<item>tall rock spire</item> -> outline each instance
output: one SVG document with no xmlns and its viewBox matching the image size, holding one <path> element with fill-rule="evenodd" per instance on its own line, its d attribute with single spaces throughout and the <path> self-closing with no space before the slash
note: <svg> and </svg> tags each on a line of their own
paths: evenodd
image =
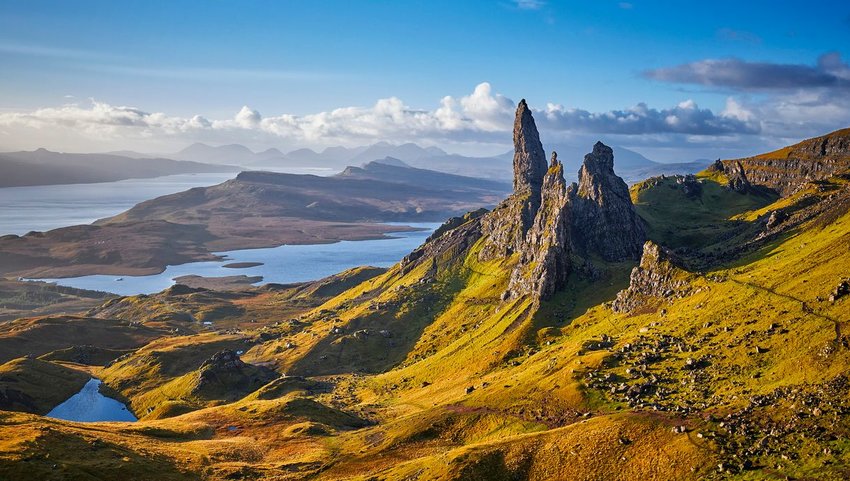
<svg viewBox="0 0 850 481">
<path fill-rule="evenodd" d="M 546 158 L 532 114 L 526 103 L 525 99 L 521 99 L 517 107 L 513 131 L 514 152 L 513 165 L 514 173 L 513 184 L 514 192 L 518 193 L 527 189 L 534 193 L 539 194 L 547 168 Z"/>
<path fill-rule="evenodd" d="M 514 192 L 482 220 L 482 228 L 487 240 L 479 257 L 483 260 L 509 256 L 522 250 L 527 232 L 531 227 L 541 203 L 541 191 L 547 170 L 545 155 L 531 111 L 524 99 L 519 102 L 516 112 L 513 135 L 515 153 L 513 161 L 514 175 L 513 182 Z"/>
</svg>

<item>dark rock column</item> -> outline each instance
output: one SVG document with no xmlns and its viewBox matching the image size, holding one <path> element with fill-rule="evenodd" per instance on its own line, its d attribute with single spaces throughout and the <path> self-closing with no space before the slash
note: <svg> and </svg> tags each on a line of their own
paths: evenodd
<svg viewBox="0 0 850 481">
<path fill-rule="evenodd" d="M 526 234 L 531 227 L 540 205 L 541 188 L 547 168 L 545 155 L 531 111 L 523 98 L 517 108 L 513 131 L 514 147 L 514 192 L 488 215 L 482 219 L 482 230 L 487 241 L 481 253 L 482 260 L 506 257 L 522 250 Z"/>
<path fill-rule="evenodd" d="M 547 300 L 556 292 L 565 287 L 571 267 L 570 230 L 571 214 L 566 184 L 563 174 L 563 166 L 557 159 L 557 154 L 553 153 L 551 166 L 545 176 L 542 186 L 541 204 L 532 226 L 527 235 L 525 245 L 518 264 L 512 273 L 507 297 L 518 297 L 529 293 L 537 300 Z"/>
<path fill-rule="evenodd" d="M 598 141 L 594 146 L 592 153 L 586 155 L 579 173 L 579 184 L 570 190 L 571 202 L 573 206 L 573 220 L 572 224 L 573 244 L 582 255 L 597 255 L 607 261 L 618 261 L 639 258 L 646 236 L 643 223 L 635 211 L 626 183 L 613 171 L 613 152 L 611 148 Z"/>
</svg>

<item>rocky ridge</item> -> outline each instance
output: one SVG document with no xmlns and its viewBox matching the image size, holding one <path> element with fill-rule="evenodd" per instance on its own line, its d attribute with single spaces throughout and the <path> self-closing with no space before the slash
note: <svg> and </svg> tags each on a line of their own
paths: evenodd
<svg viewBox="0 0 850 481">
<path fill-rule="evenodd" d="M 514 168 L 513 193 L 493 210 L 491 214 L 482 218 L 482 233 L 487 240 L 480 254 L 482 261 L 509 256 L 522 250 L 526 235 L 533 223 L 540 205 L 541 190 L 547 169 L 545 155 L 531 111 L 523 98 L 517 108 L 513 136 L 515 153 L 513 162 Z"/>
<path fill-rule="evenodd" d="M 528 233 L 525 241 L 527 248 L 523 249 L 519 263 L 512 274 L 506 298 L 513 294 L 530 293 L 539 299 L 546 299 L 565 286 L 571 268 L 570 221 L 569 197 L 563 174 L 563 166 L 557 159 L 557 154 L 553 152 L 551 165 L 544 179 L 542 191 L 541 205 L 532 228 Z"/>
<path fill-rule="evenodd" d="M 724 173 L 730 178 L 730 187 L 740 192 L 741 181 L 769 188 L 784 196 L 794 193 L 808 182 L 820 180 L 850 170 L 850 129 L 842 129 L 820 137 L 805 140 L 797 144 L 772 152 L 752 157 L 732 160 L 722 161 Z"/>
</svg>

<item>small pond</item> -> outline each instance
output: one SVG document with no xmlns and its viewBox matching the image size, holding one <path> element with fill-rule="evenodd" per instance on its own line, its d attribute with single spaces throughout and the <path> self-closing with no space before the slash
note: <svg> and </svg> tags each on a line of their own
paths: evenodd
<svg viewBox="0 0 850 481">
<path fill-rule="evenodd" d="M 129 411 L 125 405 L 119 401 L 100 394 L 99 388 L 102 383 L 99 379 L 91 378 L 78 393 L 72 396 L 49 412 L 46 416 L 70 421 L 85 422 L 110 421 L 126 421 L 133 422 L 138 420 L 133 413 Z"/>
</svg>

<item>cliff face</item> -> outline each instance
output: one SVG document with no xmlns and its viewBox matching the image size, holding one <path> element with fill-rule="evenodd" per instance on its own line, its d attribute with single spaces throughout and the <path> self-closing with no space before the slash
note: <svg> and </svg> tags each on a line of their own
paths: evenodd
<svg viewBox="0 0 850 481">
<path fill-rule="evenodd" d="M 571 266 L 570 223 L 570 208 L 567 193 L 567 189 L 563 174 L 563 166 L 557 159 L 557 155 L 553 153 L 552 163 L 545 176 L 542 187 L 541 204 L 533 225 L 526 238 L 525 247 L 521 253 L 519 263 L 512 274 L 506 298 L 529 293 L 539 299 L 547 299 L 566 285 Z"/>
<path fill-rule="evenodd" d="M 513 181 L 514 191 L 518 193 L 528 190 L 532 193 L 532 202 L 538 199 L 547 170 L 545 155 L 533 117 L 524 99 L 518 105 L 514 124 L 513 137 L 515 149 L 513 161 L 514 171 L 514 177 Z"/>
<path fill-rule="evenodd" d="M 797 144 L 769 153 L 747 158 L 723 161 L 724 172 L 730 177 L 730 182 L 743 176 L 750 183 L 767 187 L 784 196 L 793 193 L 808 181 L 819 180 L 835 174 L 850 171 L 850 129 L 843 129 L 824 136 L 806 140 Z"/>
<path fill-rule="evenodd" d="M 529 295 L 537 301 L 549 299 L 558 291 L 566 287 L 574 255 L 601 258 L 606 261 L 620 261 L 639 258 L 645 237 L 643 223 L 634 210 L 626 183 L 614 173 L 612 149 L 598 141 L 586 157 L 579 173 L 580 184 L 566 185 L 562 166 L 554 152 L 548 170 L 544 158 L 544 152 L 531 111 L 524 100 L 518 104 L 514 125 L 514 192 L 490 213 L 482 215 L 476 224 L 475 236 L 484 238 L 479 260 L 507 259 L 518 255 L 508 288 L 501 298 L 508 299 Z"/>
<path fill-rule="evenodd" d="M 592 153 L 586 155 L 579 173 L 579 185 L 570 191 L 570 201 L 573 206 L 572 227 L 574 245 L 580 253 L 587 255 L 596 254 L 608 261 L 618 261 L 639 258 L 641 251 L 641 247 L 646 237 L 642 221 L 638 216 L 631 201 L 626 183 L 614 173 L 613 166 L 614 159 L 612 149 L 598 141 L 594 146 Z"/>
</svg>

